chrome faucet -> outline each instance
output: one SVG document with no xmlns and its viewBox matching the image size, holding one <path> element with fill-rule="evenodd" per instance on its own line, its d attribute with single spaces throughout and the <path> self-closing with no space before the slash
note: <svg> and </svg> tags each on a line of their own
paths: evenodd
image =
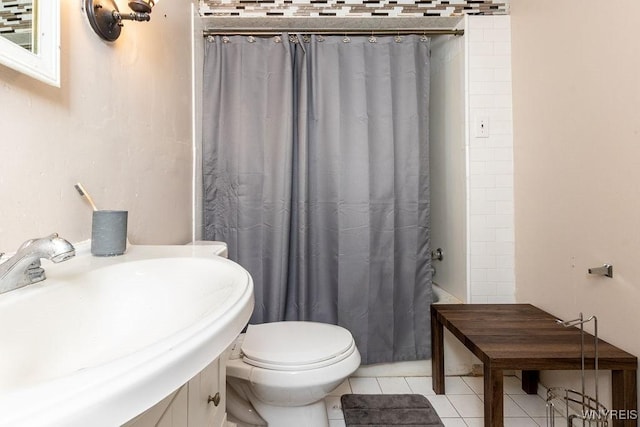
<svg viewBox="0 0 640 427">
<path fill-rule="evenodd" d="M 0 294 L 31 284 L 46 280 L 45 271 L 41 266 L 40 259 L 45 258 L 50 260 L 55 263 L 65 261 L 75 256 L 75 249 L 72 244 L 60 237 L 56 232 L 46 237 L 33 239 L 24 242 L 13 256 L 0 264 Z"/>
</svg>

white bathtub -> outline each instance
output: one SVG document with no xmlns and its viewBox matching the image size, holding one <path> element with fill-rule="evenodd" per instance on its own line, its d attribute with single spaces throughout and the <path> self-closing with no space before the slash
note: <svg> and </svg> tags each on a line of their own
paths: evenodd
<svg viewBox="0 0 640 427">
<path fill-rule="evenodd" d="M 460 304 L 463 302 L 456 297 L 452 295 L 436 284 L 432 284 L 432 288 L 434 304 Z"/>
<path fill-rule="evenodd" d="M 411 361 L 367 365 L 363 365 L 352 375 L 358 377 L 402 376 L 432 376 L 431 359 L 427 360 Z M 453 336 L 445 329 L 444 343 L 445 367 L 445 375 L 465 375 L 470 373 L 472 368 L 472 354 Z M 463 302 L 440 287 L 435 284 L 433 286 L 434 304 L 459 304 Z"/>
</svg>

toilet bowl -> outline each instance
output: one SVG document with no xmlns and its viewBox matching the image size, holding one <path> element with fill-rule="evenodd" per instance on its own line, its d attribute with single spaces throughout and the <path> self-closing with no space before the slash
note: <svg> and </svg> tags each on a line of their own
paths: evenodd
<svg viewBox="0 0 640 427">
<path fill-rule="evenodd" d="M 267 425 L 271 427 L 287 427 L 296 426 L 325 427 L 329 425 L 323 399 L 360 366 L 360 355 L 350 332 L 342 327 L 323 323 L 290 321 L 250 325 L 245 334 L 240 335 L 234 344 L 227 366 L 227 385 L 231 389 L 227 396 L 229 416 L 245 425 Z"/>
</svg>

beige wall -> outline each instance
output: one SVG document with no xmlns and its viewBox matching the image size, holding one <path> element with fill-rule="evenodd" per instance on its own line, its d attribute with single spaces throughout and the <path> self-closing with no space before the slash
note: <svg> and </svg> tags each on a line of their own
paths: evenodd
<svg viewBox="0 0 640 427">
<path fill-rule="evenodd" d="M 62 0 L 61 5 L 61 44 L 62 88 L 52 88 L 0 65 L 0 252 L 13 252 L 23 240 L 56 231 L 73 242 L 90 238 L 91 212 L 72 187 L 75 182 L 82 181 L 102 209 L 129 209 L 129 238 L 135 243 L 181 243 L 190 240 L 191 226 L 191 13 L 189 0 L 161 1 L 155 9 L 150 23 L 126 23 L 121 38 L 112 44 L 101 41 L 91 29 L 77 0 Z M 120 10 L 128 10 L 125 1 L 119 0 Z"/>
<path fill-rule="evenodd" d="M 512 30 L 515 171 L 516 269 L 517 301 L 533 303 L 563 318 L 574 318 L 581 312 L 598 315 L 601 337 L 636 355 L 640 355 L 640 241 L 640 57 L 640 2 L 633 0 L 603 2 L 594 0 L 511 0 Z M 614 279 L 588 276 L 587 269 L 605 263 L 614 264 Z"/>
</svg>

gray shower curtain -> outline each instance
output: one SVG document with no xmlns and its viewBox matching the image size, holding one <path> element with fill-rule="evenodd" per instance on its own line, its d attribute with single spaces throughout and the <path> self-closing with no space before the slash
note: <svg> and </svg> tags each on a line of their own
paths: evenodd
<svg viewBox="0 0 640 427">
<path fill-rule="evenodd" d="M 206 239 L 227 241 L 231 258 L 248 269 L 254 279 L 256 306 L 251 323 L 285 320 L 312 320 L 342 325 L 353 333 L 365 364 L 430 358 L 429 308 L 431 301 L 431 271 L 429 229 L 429 158 L 428 153 L 429 41 L 423 37 L 293 36 L 285 35 L 267 38 L 238 36 L 209 38 L 205 48 L 203 126 L 204 222 Z"/>
</svg>

